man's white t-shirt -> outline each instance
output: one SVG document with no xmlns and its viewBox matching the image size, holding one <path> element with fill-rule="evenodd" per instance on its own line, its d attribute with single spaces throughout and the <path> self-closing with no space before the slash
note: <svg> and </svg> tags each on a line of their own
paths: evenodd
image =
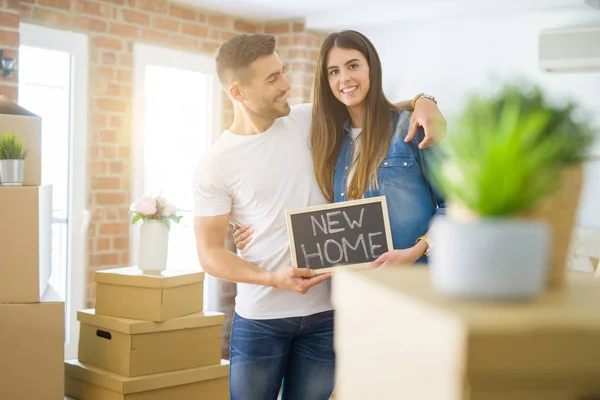
<svg viewBox="0 0 600 400">
<path fill-rule="evenodd" d="M 216 216 L 231 213 L 231 221 L 243 225 L 251 225 L 255 232 L 251 241 L 244 250 L 242 258 L 270 272 L 292 264 L 285 215 L 285 210 L 326 204 L 326 200 L 319 189 L 313 172 L 312 155 L 308 145 L 308 139 L 312 110 L 310 103 L 292 107 L 289 116 L 278 118 L 266 132 L 253 135 L 237 135 L 225 130 L 203 159 L 199 163 L 194 176 L 195 216 Z M 259 285 L 238 283 L 235 311 L 242 317 L 252 319 L 268 319 L 304 316 L 333 309 L 330 299 L 330 282 L 326 281 L 313 287 L 304 295 L 290 291 Z"/>
</svg>

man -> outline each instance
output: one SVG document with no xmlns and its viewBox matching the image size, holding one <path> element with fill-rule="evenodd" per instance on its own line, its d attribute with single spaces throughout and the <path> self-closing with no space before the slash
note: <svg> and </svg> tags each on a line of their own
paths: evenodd
<svg viewBox="0 0 600 400">
<path fill-rule="evenodd" d="M 285 98 L 291 86 L 284 74 L 284 66 L 275 51 L 275 38 L 266 34 L 238 35 L 221 45 L 216 59 L 217 71 L 221 83 L 234 105 L 234 120 L 230 128 L 223 133 L 199 164 L 194 178 L 195 206 L 195 231 L 200 262 L 207 273 L 218 278 L 239 283 L 231 336 L 230 392 L 232 400 L 276 400 L 283 379 L 283 398 L 306 400 L 328 399 L 333 390 L 334 373 L 333 318 L 328 274 L 316 275 L 309 269 L 292 267 L 285 218 L 285 210 L 322 204 L 326 202 L 314 178 L 311 153 L 308 147 L 311 105 L 301 105 L 291 108 Z M 224 240 L 229 223 L 250 225 L 256 228 L 252 245 L 245 249 L 243 259 L 225 250 Z M 413 123 L 433 117 L 443 119 L 434 102 L 424 99 L 418 101 Z"/>
</svg>

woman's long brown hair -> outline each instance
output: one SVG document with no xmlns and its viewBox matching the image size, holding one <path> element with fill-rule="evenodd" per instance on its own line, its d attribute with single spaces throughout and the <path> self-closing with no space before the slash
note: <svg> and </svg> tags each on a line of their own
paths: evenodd
<svg viewBox="0 0 600 400">
<path fill-rule="evenodd" d="M 370 89 L 363 102 L 365 106 L 365 121 L 361 136 L 360 152 L 356 161 L 356 168 L 347 191 L 347 200 L 361 198 L 369 186 L 377 184 L 377 169 L 387 154 L 390 140 L 390 126 L 394 105 L 388 101 L 383 92 L 381 62 L 373 44 L 359 32 L 349 30 L 330 34 L 325 40 L 320 51 L 313 87 L 313 102 L 310 138 L 310 145 L 313 155 L 314 172 L 319 186 L 329 203 L 334 201 L 333 184 L 334 171 L 339 150 L 344 139 L 343 125 L 349 114 L 346 106 L 335 97 L 329 86 L 327 68 L 327 55 L 332 48 L 354 49 L 362 53 L 369 66 Z"/>
</svg>

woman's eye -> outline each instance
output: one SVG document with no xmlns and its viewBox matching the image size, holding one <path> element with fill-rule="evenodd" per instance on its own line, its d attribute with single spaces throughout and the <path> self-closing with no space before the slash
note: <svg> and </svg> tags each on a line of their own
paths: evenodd
<svg viewBox="0 0 600 400">
<path fill-rule="evenodd" d="M 333 75 L 337 74 L 338 71 L 336 70 L 332 70 L 328 73 L 331 75 Z"/>
<path fill-rule="evenodd" d="M 357 68 L 358 68 L 358 64 L 352 64 L 348 67 L 352 70 L 353 70 Z"/>
</svg>

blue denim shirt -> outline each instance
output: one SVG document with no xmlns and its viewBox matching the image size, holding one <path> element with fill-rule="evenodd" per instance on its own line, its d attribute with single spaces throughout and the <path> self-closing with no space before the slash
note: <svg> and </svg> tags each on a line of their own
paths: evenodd
<svg viewBox="0 0 600 400">
<path fill-rule="evenodd" d="M 419 149 L 418 144 L 424 139 L 424 132 L 422 127 L 418 128 L 414 138 L 409 143 L 403 142 L 408 133 L 410 122 L 410 112 L 402 110 L 393 111 L 397 119 L 394 125 L 394 117 L 391 124 L 392 135 L 387 156 L 377 170 L 377 187 L 368 188 L 364 194 L 365 198 L 380 196 L 385 196 L 388 209 L 394 249 L 406 249 L 414 246 L 417 239 L 428 231 L 431 221 L 436 215 L 445 214 L 445 202 L 440 194 L 436 192 L 426 177 L 429 173 L 433 155 L 431 149 Z M 351 128 L 351 121 L 347 120 L 343 127 L 345 136 L 344 140 L 339 151 L 334 174 L 334 202 L 346 201 L 347 176 L 352 160 L 353 141 L 350 134 Z M 422 256 L 417 262 L 426 262 L 426 257 Z"/>
</svg>

